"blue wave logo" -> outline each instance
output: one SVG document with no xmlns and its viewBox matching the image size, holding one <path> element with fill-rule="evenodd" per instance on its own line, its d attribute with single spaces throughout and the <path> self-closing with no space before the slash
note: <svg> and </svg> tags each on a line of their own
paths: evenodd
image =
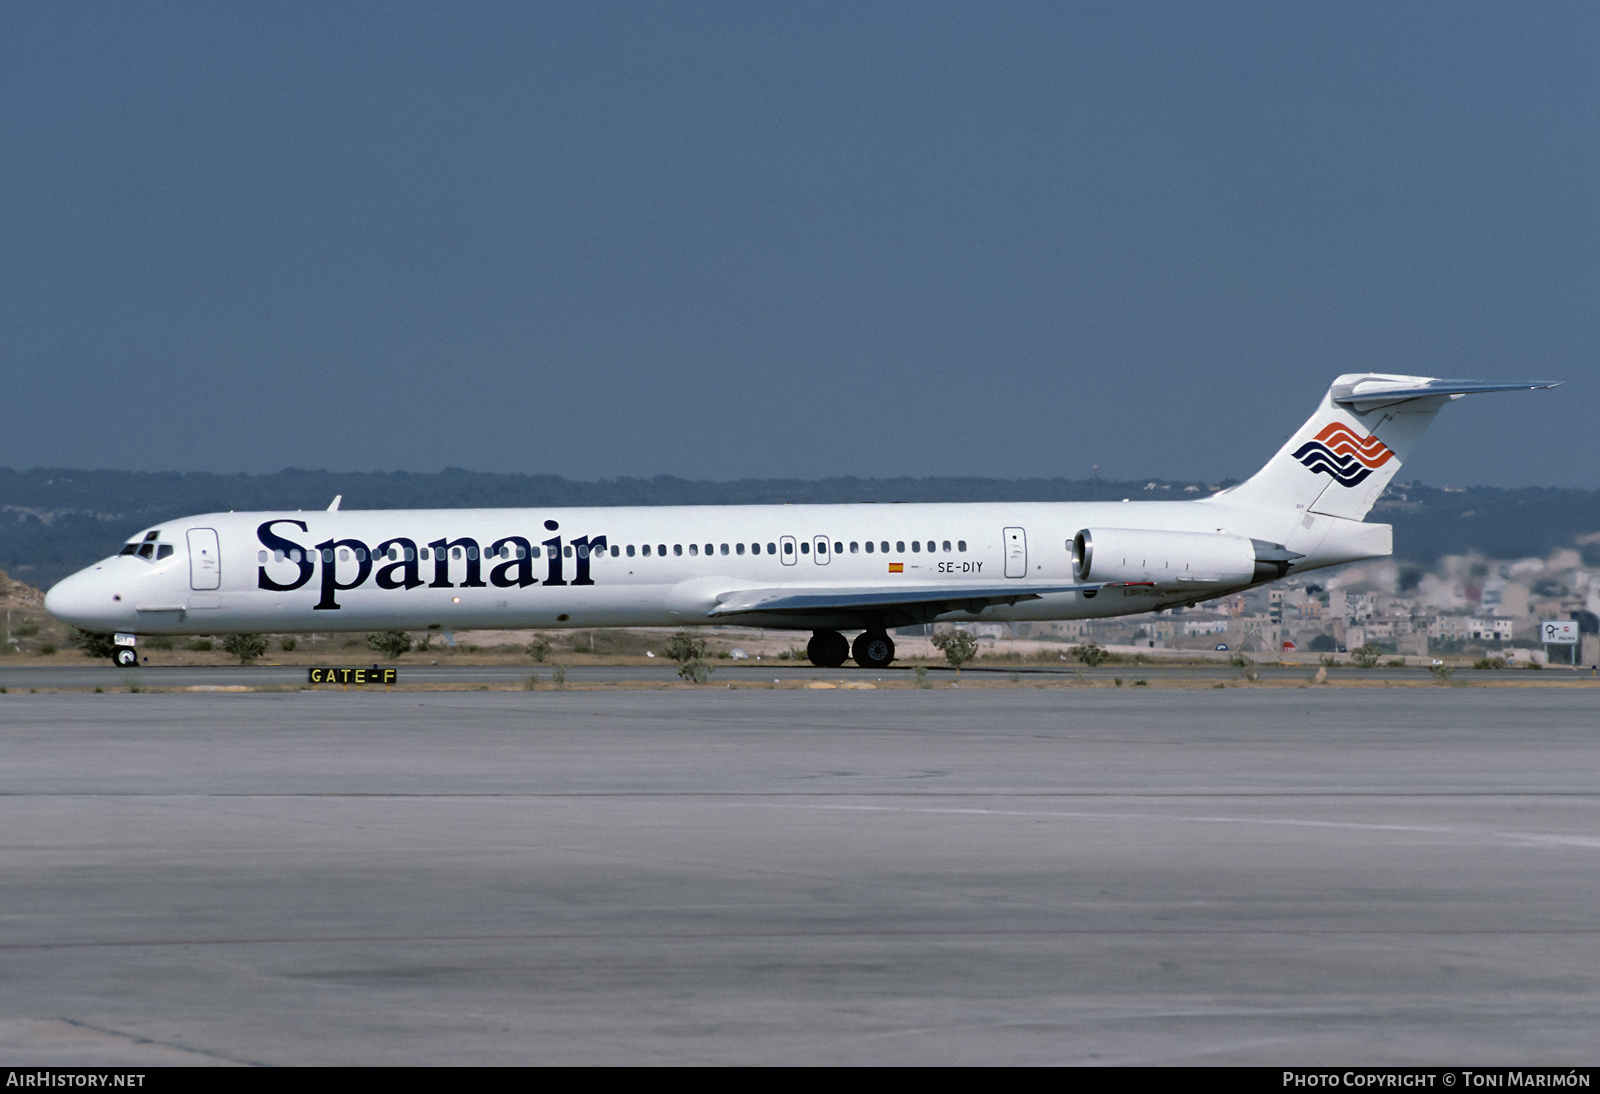
<svg viewBox="0 0 1600 1094">
<path fill-rule="evenodd" d="M 1353 457 L 1336 454 L 1320 442 L 1310 441 L 1297 450 L 1292 456 L 1314 473 L 1326 474 L 1345 487 L 1354 487 L 1371 475 L 1372 471 Z"/>
</svg>

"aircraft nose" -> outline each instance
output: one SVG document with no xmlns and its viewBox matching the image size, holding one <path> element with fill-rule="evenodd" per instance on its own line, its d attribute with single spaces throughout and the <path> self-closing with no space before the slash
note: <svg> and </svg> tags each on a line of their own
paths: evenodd
<svg viewBox="0 0 1600 1094">
<path fill-rule="evenodd" d="M 94 571 L 86 570 L 70 576 L 57 583 L 48 590 L 45 597 L 45 609 L 54 617 L 64 622 L 86 629 L 92 629 L 97 616 L 109 616 L 118 605 L 112 599 L 113 594 L 103 588 Z"/>
</svg>

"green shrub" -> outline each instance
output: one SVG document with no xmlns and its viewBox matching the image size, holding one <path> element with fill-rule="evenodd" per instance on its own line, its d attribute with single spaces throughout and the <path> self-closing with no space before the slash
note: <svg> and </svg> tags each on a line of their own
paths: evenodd
<svg viewBox="0 0 1600 1094">
<path fill-rule="evenodd" d="M 57 648 L 52 643 L 45 643 L 40 647 L 39 652 L 41 656 L 49 656 L 53 655 L 57 652 Z"/>
<path fill-rule="evenodd" d="M 1067 650 L 1067 655 L 1090 667 L 1096 667 L 1107 660 L 1108 654 L 1104 648 L 1093 642 L 1080 645 L 1074 645 Z"/>
<path fill-rule="evenodd" d="M 1378 646 L 1370 642 L 1351 651 L 1351 658 L 1360 668 L 1369 669 L 1376 667 L 1383 651 Z"/>
<path fill-rule="evenodd" d="M 543 663 L 551 651 L 552 647 L 551 643 L 543 636 L 535 636 L 526 648 L 526 652 L 536 663 Z"/>
<path fill-rule="evenodd" d="M 1479 670 L 1500 670 L 1506 668 L 1506 663 L 1504 659 L 1499 657 L 1486 657 L 1478 659 L 1474 662 L 1473 668 Z"/>
<path fill-rule="evenodd" d="M 197 638 L 188 643 L 185 647 L 186 650 L 193 652 L 210 652 L 214 648 L 213 643 L 210 639 L 202 638 Z"/>
<path fill-rule="evenodd" d="M 686 631 L 680 630 L 674 634 L 668 642 L 664 651 L 667 657 L 681 664 L 694 660 L 704 660 L 707 644 L 705 639 L 693 635 Z"/>
<path fill-rule="evenodd" d="M 279 638 L 279 645 L 281 650 L 285 652 L 292 652 L 297 646 L 298 642 L 296 636 L 292 635 L 284 635 Z"/>
<path fill-rule="evenodd" d="M 265 654 L 267 650 L 267 640 L 261 635 L 234 634 L 226 637 L 223 642 L 224 651 L 240 659 L 241 664 L 248 665 Z"/>
<path fill-rule="evenodd" d="M 366 642 L 369 648 L 384 655 L 388 660 L 396 660 L 402 655 L 410 651 L 412 647 L 412 640 L 410 634 L 404 631 L 387 631 L 368 634 Z"/>
<path fill-rule="evenodd" d="M 702 684 L 706 682 L 710 675 L 714 672 L 714 668 L 701 659 L 697 658 L 683 662 L 676 671 L 680 677 L 697 684 Z"/>
<path fill-rule="evenodd" d="M 918 687 L 926 689 L 931 687 L 928 681 L 928 670 L 926 666 L 919 664 L 915 666 L 915 674 Z"/>
<path fill-rule="evenodd" d="M 109 658 L 113 656 L 116 648 L 112 634 L 80 631 L 76 632 L 75 641 L 86 657 L 95 658 Z"/>
<path fill-rule="evenodd" d="M 150 639 L 148 643 L 149 647 L 156 650 L 169 651 L 175 649 L 175 643 L 169 636 L 157 636 Z"/>
<path fill-rule="evenodd" d="M 958 669 L 977 655 L 978 649 L 978 640 L 971 634 L 958 628 L 934 634 L 930 640 L 931 644 L 943 652 L 947 661 Z"/>
</svg>

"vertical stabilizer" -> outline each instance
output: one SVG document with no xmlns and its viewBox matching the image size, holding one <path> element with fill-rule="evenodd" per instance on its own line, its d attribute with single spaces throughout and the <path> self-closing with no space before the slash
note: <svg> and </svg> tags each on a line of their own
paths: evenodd
<svg viewBox="0 0 1600 1094">
<path fill-rule="evenodd" d="M 1550 381 L 1496 382 L 1439 379 L 1391 374 L 1351 374 L 1338 377 L 1313 415 L 1261 470 L 1244 483 L 1213 496 L 1228 503 L 1313 512 L 1354 520 L 1362 520 L 1411 453 L 1413 447 L 1443 405 L 1466 394 L 1555 386 Z"/>
</svg>

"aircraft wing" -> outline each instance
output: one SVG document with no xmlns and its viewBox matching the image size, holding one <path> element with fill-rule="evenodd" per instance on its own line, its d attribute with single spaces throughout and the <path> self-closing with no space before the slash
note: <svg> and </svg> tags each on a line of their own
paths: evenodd
<svg viewBox="0 0 1600 1094">
<path fill-rule="evenodd" d="M 938 610 L 976 612 L 996 603 L 1014 604 L 1020 600 L 1039 599 L 1043 594 L 1079 591 L 1099 591 L 1109 583 L 1023 584 L 1014 581 L 1004 584 L 982 585 L 912 585 L 819 587 L 813 586 L 737 590 L 723 595 L 709 614 L 714 617 L 756 613 L 784 613 L 813 614 L 833 611 L 856 612 L 884 608 L 906 608 L 916 605 L 946 605 Z"/>
</svg>

